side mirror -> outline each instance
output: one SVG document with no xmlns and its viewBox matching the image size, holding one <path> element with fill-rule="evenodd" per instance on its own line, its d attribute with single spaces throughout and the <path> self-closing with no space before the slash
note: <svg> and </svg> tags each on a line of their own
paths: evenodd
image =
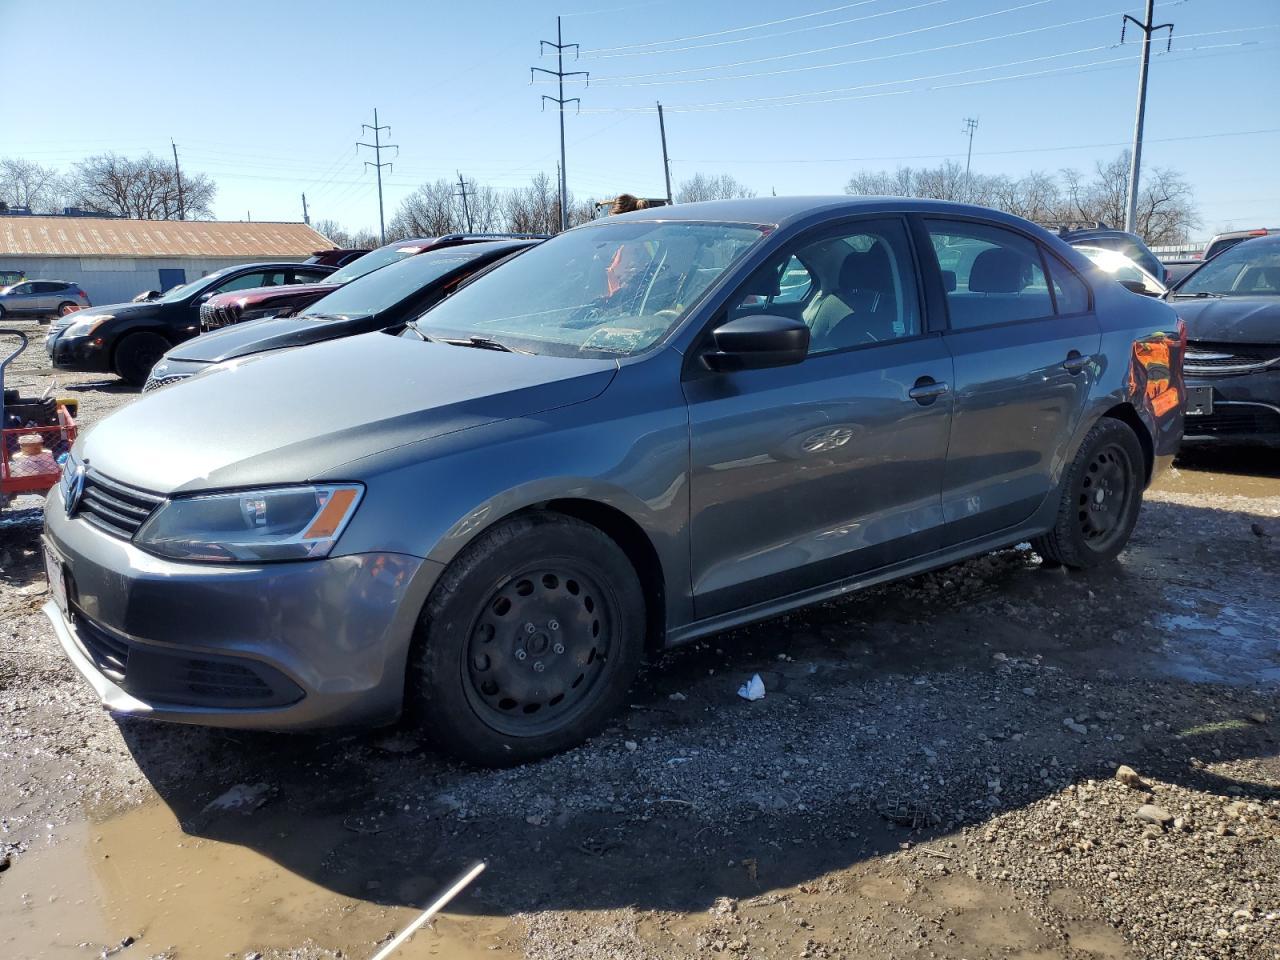
<svg viewBox="0 0 1280 960">
<path fill-rule="evenodd" d="M 1139 280 L 1127 279 L 1122 279 L 1118 282 L 1129 291 L 1142 295 L 1151 296 L 1157 296 L 1157 294 L 1149 290 L 1143 282 Z"/>
<path fill-rule="evenodd" d="M 704 354 L 703 361 L 708 369 L 720 372 L 776 367 L 800 363 L 807 356 L 810 340 L 810 331 L 807 325 L 798 320 L 774 315 L 758 314 L 737 318 L 722 325 L 712 332 L 715 349 Z"/>
</svg>

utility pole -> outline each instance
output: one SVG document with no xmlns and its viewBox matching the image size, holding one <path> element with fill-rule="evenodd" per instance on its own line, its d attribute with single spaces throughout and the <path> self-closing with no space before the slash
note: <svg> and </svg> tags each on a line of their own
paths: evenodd
<svg viewBox="0 0 1280 960">
<path fill-rule="evenodd" d="M 657 106 L 663 157 L 663 161 L 667 203 L 671 205 L 673 201 L 671 185 L 670 169 L 663 110 L 662 105 L 659 101 Z"/>
<path fill-rule="evenodd" d="M 460 196 L 462 203 L 468 232 L 474 232 L 472 219 L 467 200 L 467 184 L 459 170 L 458 175 L 459 191 L 453 195 Z"/>
<path fill-rule="evenodd" d="M 589 71 L 564 71 L 563 54 L 566 49 L 573 48 L 576 60 L 579 45 L 575 43 L 567 44 L 562 40 L 561 18 L 557 16 L 557 40 L 553 42 L 544 40 L 540 41 L 540 54 L 544 47 L 549 46 L 557 51 L 557 70 L 554 71 L 538 67 L 531 67 L 531 83 L 535 73 L 541 72 L 558 78 L 558 97 L 543 95 L 541 100 L 544 111 L 547 100 L 559 105 L 560 147 L 561 158 L 559 176 L 561 227 L 562 231 L 568 228 L 568 203 L 567 174 L 565 162 L 565 141 L 564 108 L 567 103 L 577 103 L 580 110 L 580 98 L 564 98 L 564 81 L 565 77 L 582 76 L 586 77 L 589 86 Z"/>
<path fill-rule="evenodd" d="M 390 168 L 394 165 L 390 162 L 381 162 L 380 155 L 382 149 L 396 149 L 398 154 L 398 145 L 392 144 L 381 144 L 380 137 L 382 131 L 390 132 L 390 125 L 379 126 L 378 121 L 377 109 L 374 108 L 374 125 L 362 124 L 362 130 L 373 130 L 375 142 L 372 144 L 357 142 L 357 149 L 362 146 L 375 150 L 375 162 L 364 161 L 366 167 L 371 166 L 375 168 L 377 176 L 380 231 L 380 242 L 385 245 L 385 226 L 381 169 L 385 166 Z"/>
<path fill-rule="evenodd" d="M 1122 32 L 1121 43 L 1125 42 L 1125 30 L 1130 22 L 1143 32 L 1138 95 L 1128 188 L 1124 230 L 1135 233 L 1136 225 L 1140 170 L 1151 39 L 1153 32 L 1168 29 L 1167 50 L 1171 48 L 1174 23 L 1154 24 L 1154 0 L 1146 0 L 1145 23 L 1125 13 L 1122 22 Z"/>
<path fill-rule="evenodd" d="M 972 195 L 970 173 L 973 139 L 975 131 L 979 124 L 978 118 L 967 118 L 963 121 L 964 127 L 962 133 L 968 136 L 968 146 L 966 159 L 965 176 L 965 189 L 967 194 Z"/>
<path fill-rule="evenodd" d="M 304 191 L 301 195 L 304 218 L 304 223 L 310 226 L 310 222 L 305 193 Z"/>
<path fill-rule="evenodd" d="M 178 195 L 178 204 L 179 220 L 185 220 L 185 208 L 183 188 L 176 144 L 171 137 L 171 144 L 173 152 Z"/>
</svg>

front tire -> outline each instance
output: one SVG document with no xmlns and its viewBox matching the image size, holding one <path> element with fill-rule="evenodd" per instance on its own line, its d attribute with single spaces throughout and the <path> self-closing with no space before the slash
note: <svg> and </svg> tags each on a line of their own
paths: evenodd
<svg viewBox="0 0 1280 960">
<path fill-rule="evenodd" d="M 151 370 L 169 348 L 170 344 L 165 338 L 157 334 L 148 332 L 140 332 L 127 335 L 120 343 L 115 350 L 113 365 L 116 373 L 130 384 L 137 387 L 144 385 Z"/>
<path fill-rule="evenodd" d="M 567 749 L 592 736 L 620 707 L 641 660 L 645 630 L 645 608 L 636 571 L 616 544 L 596 528 L 570 517 L 532 514 L 503 522 L 468 546 L 444 572 L 428 600 L 415 636 L 409 664 L 408 707 L 439 746 L 464 760 L 494 766 L 518 764 Z"/>
<path fill-rule="evenodd" d="M 79 305 L 73 302 L 64 302 L 58 305 L 57 315 L 61 317 L 77 311 L 81 308 Z"/>
<path fill-rule="evenodd" d="M 1129 426 L 1115 419 L 1102 418 L 1089 432 L 1064 476 L 1055 526 L 1043 536 L 1032 541 L 1033 548 L 1051 565 L 1059 564 L 1075 569 L 1091 568 L 1114 559 L 1127 544 L 1138 517 L 1145 477 L 1144 455 L 1137 437 Z"/>
</svg>

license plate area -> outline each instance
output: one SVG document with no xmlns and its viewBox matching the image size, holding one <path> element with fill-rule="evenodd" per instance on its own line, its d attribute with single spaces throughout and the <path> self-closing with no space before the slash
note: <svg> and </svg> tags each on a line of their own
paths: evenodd
<svg viewBox="0 0 1280 960">
<path fill-rule="evenodd" d="M 1214 405 L 1213 398 L 1213 388 L 1208 386 L 1194 386 L 1186 388 L 1187 397 L 1186 410 L 1186 416 L 1204 416 L 1212 414 Z"/>
</svg>

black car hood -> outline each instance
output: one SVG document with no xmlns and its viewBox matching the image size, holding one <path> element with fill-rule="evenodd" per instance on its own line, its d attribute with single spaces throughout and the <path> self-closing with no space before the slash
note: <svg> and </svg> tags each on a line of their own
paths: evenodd
<svg viewBox="0 0 1280 960">
<path fill-rule="evenodd" d="M 254 320 L 202 335 L 177 346 L 166 355 L 166 359 L 210 363 L 216 363 L 270 350 L 306 345 L 381 329 L 387 322 L 379 315 L 360 314 L 326 319 L 303 316 Z"/>
<path fill-rule="evenodd" d="M 1188 327 L 1188 340 L 1219 343 L 1266 344 L 1280 343 L 1280 296 L 1260 296 L 1254 297 L 1226 296 L 1219 298 L 1169 298 L 1168 302 Z"/>
<path fill-rule="evenodd" d="M 136 303 L 128 302 L 87 308 L 70 313 L 59 319 L 67 321 L 66 325 L 86 317 L 104 316 L 141 318 L 158 314 L 163 306 L 153 302 L 149 303 L 145 302 Z"/>
</svg>

